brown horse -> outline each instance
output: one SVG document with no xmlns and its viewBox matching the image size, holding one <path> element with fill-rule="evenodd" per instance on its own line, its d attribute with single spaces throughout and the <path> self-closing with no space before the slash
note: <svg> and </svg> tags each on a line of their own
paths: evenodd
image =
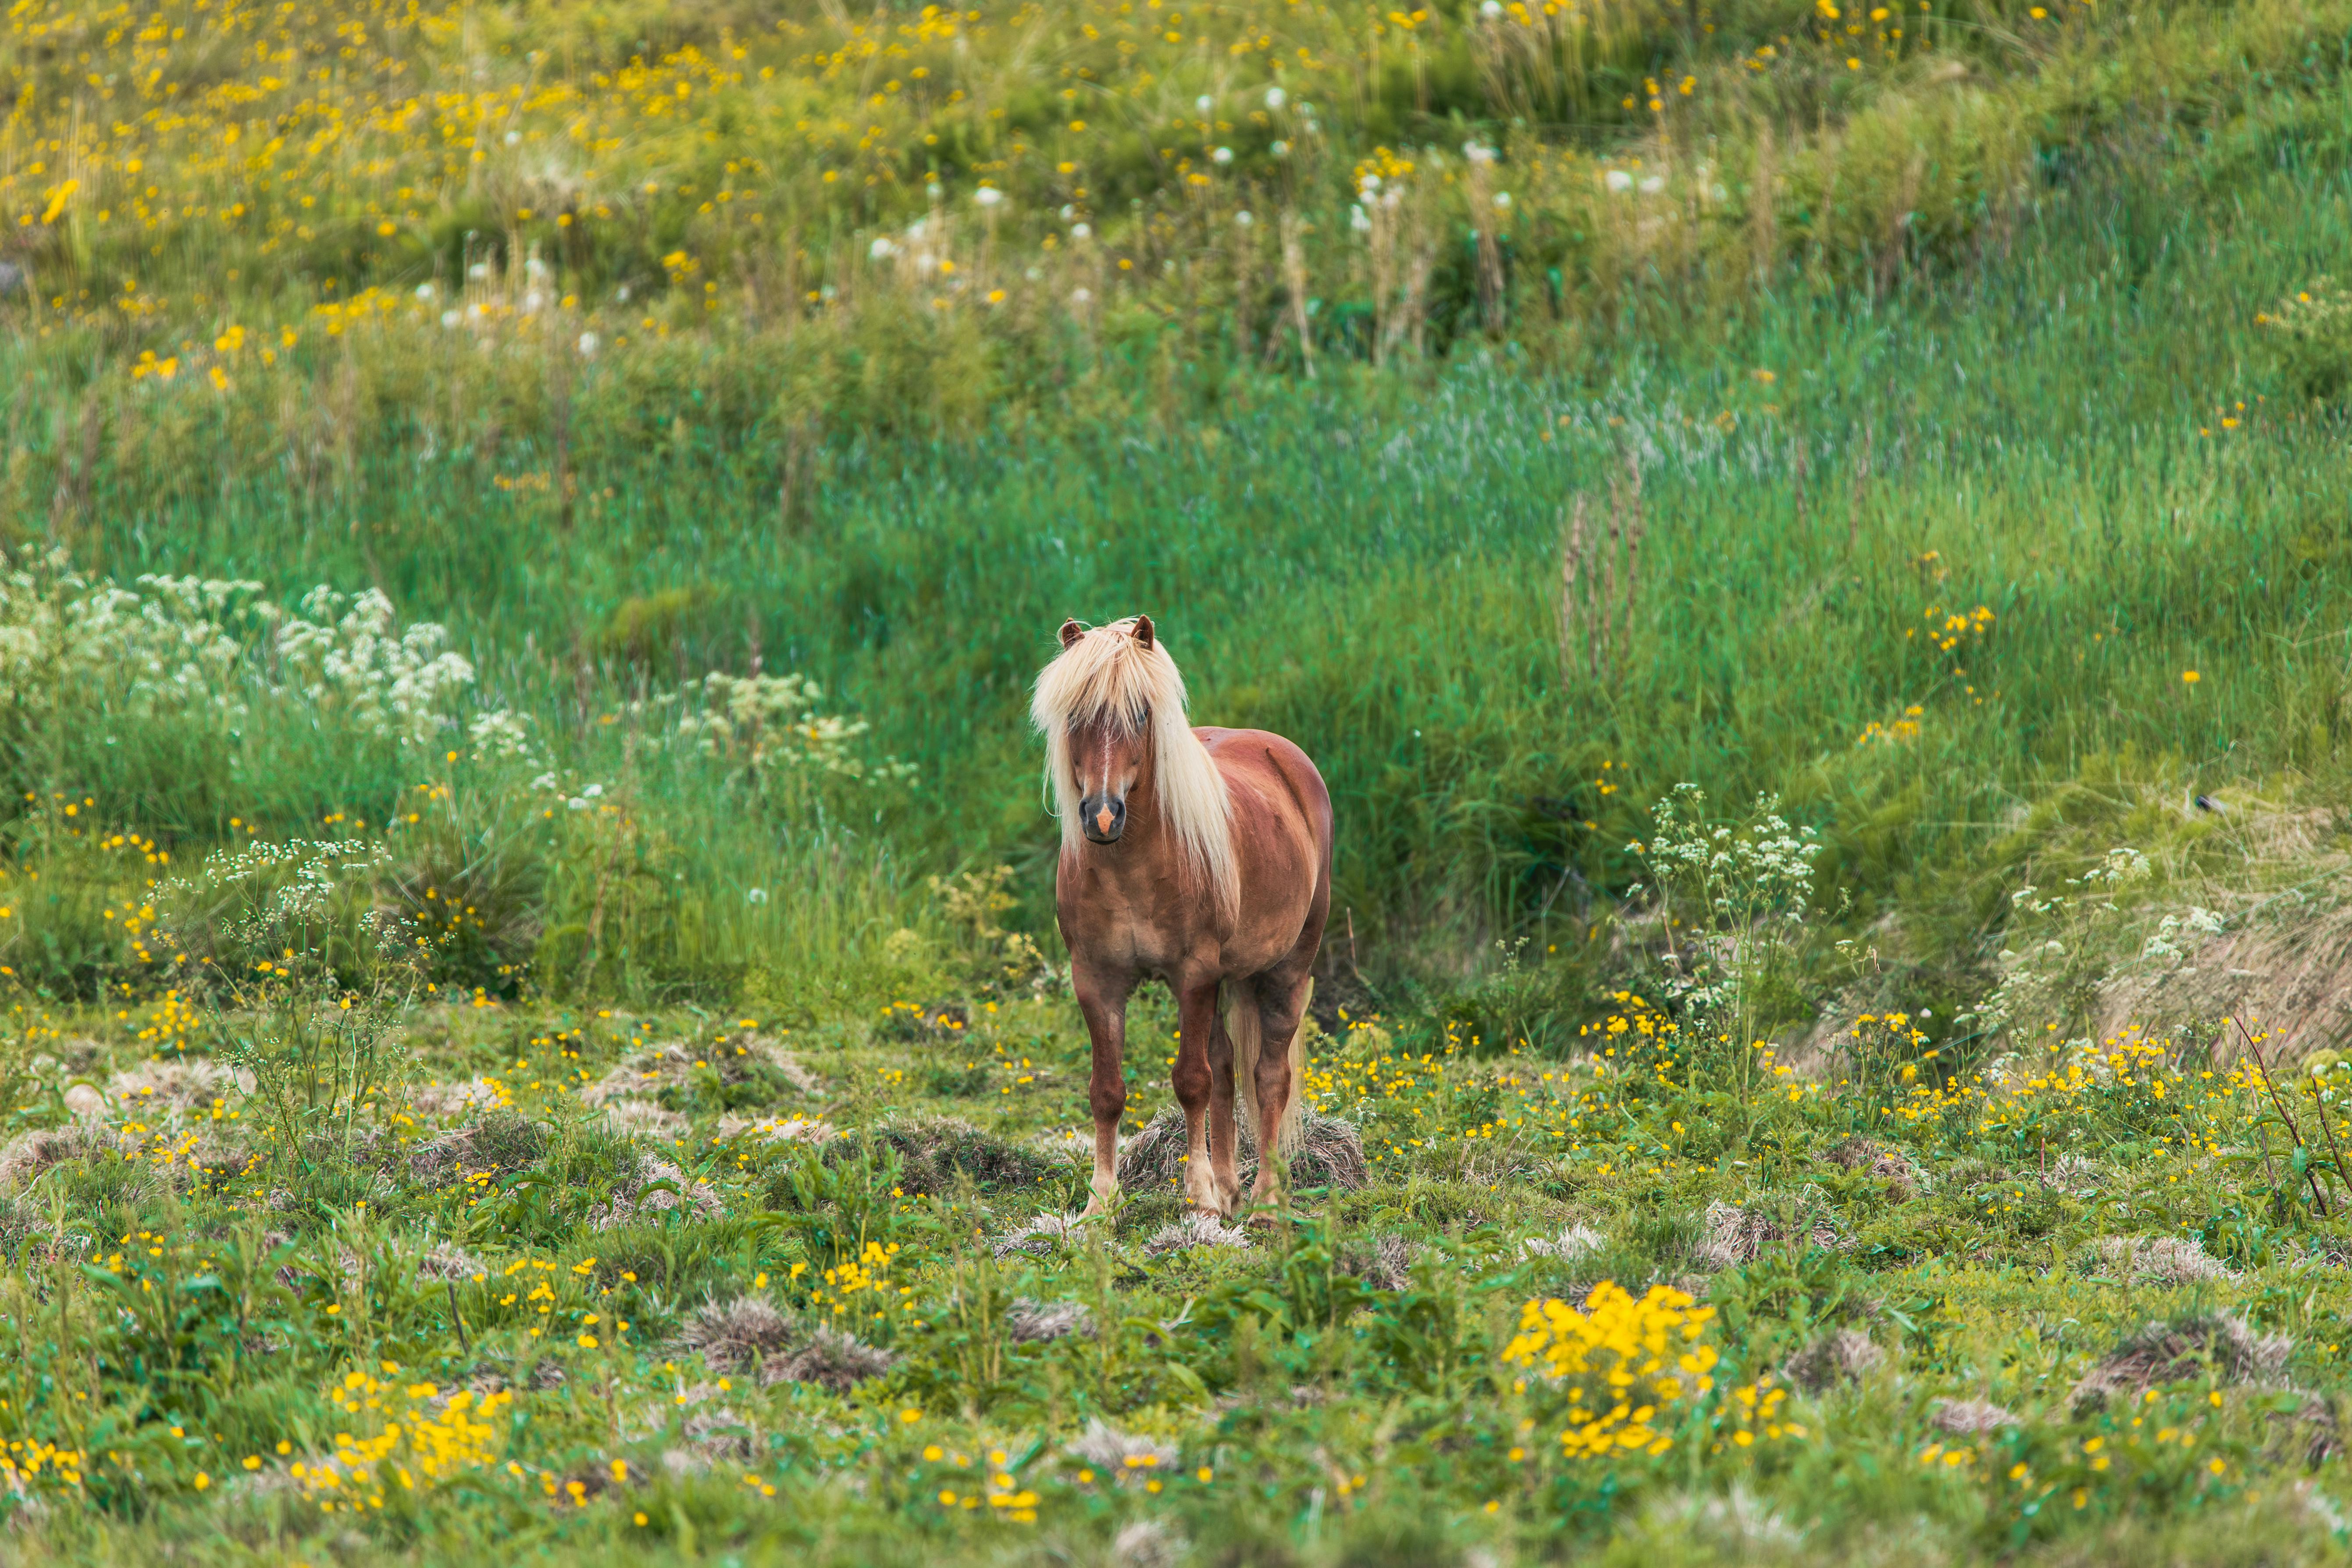
<svg viewBox="0 0 2352 1568">
<path fill-rule="evenodd" d="M 1333 833 L 1329 797 L 1315 764 L 1290 741 L 1263 731 L 1188 727 L 1182 679 L 1144 616 L 1088 630 L 1070 620 L 1060 628 L 1061 654 L 1039 675 L 1031 716 L 1047 742 L 1046 780 L 1063 825 L 1056 891 L 1058 923 L 1070 952 L 1073 986 L 1091 1036 L 1095 1160 L 1089 1215 L 1117 1196 L 1118 1133 L 1127 1098 L 1121 1066 L 1127 1000 L 1144 976 L 1162 977 L 1178 1002 L 1181 1037 L 1171 1081 L 1187 1119 L 1186 1197 L 1195 1209 L 1231 1215 L 1238 1205 L 1234 1106 L 1237 1083 L 1260 1158 L 1252 1203 L 1276 1196 L 1279 1161 L 1297 1142 L 1304 1050 L 1299 1027 L 1328 910 Z"/>
</svg>

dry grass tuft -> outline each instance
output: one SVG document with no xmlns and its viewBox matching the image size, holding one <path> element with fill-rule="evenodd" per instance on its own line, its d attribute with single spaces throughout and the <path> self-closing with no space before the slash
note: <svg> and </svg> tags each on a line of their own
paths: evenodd
<svg viewBox="0 0 2352 1568">
<path fill-rule="evenodd" d="M 1563 1228 L 1556 1237 L 1528 1238 L 1520 1244 L 1519 1252 L 1522 1259 L 1540 1258 L 1565 1262 L 1590 1255 L 1605 1245 L 1605 1238 L 1599 1231 L 1580 1223 L 1573 1223 Z"/>
<path fill-rule="evenodd" d="M 1139 1487 L 1155 1476 L 1165 1477 L 1174 1474 L 1181 1457 L 1175 1445 L 1157 1438 L 1129 1434 L 1096 1417 L 1090 1419 L 1087 1430 L 1066 1446 L 1066 1453 L 1099 1471 L 1121 1486 Z"/>
<path fill-rule="evenodd" d="M 479 1118 L 447 1129 L 409 1151 L 407 1162 L 410 1177 L 424 1183 L 438 1183 L 465 1171 L 517 1170 L 535 1161 L 546 1149 L 545 1129 L 512 1111 L 492 1110 Z"/>
<path fill-rule="evenodd" d="M 1830 1163 L 1851 1172 L 1862 1172 L 1887 1184 L 1886 1192 L 1889 1200 L 1899 1203 L 1915 1200 L 1928 1185 L 1925 1173 L 1907 1155 L 1855 1134 L 1827 1150 L 1822 1157 Z"/>
<path fill-rule="evenodd" d="M 2343 849 L 2334 812 L 2232 796 L 2215 837 L 2234 854 L 2226 870 L 2181 886 L 2179 893 L 2223 917 L 2225 929 L 2186 947 L 2178 959 L 2126 963 L 2101 985 L 2094 1038 L 2114 1037 L 2132 1024 L 2200 1026 L 2229 1016 L 2256 1019 L 2277 1045 L 2264 1052 L 2274 1067 L 2291 1065 L 2316 1045 L 2342 1037 L 2352 1026 L 2352 901 L 2342 893 L 2352 859 Z M 2224 1061 L 2236 1056 L 2234 1031 L 2224 1028 L 2215 1053 Z"/>
<path fill-rule="evenodd" d="M 1351 1243 L 1342 1247 L 1338 1262 L 1340 1268 L 1375 1289 L 1392 1291 L 1404 1289 L 1410 1282 L 1414 1250 L 1402 1236 L 1387 1235 L 1369 1244 Z"/>
<path fill-rule="evenodd" d="M 670 1140 L 682 1136 L 690 1126 L 689 1119 L 646 1099 L 609 1100 L 603 1107 L 601 1120 L 606 1130 L 619 1136 Z"/>
<path fill-rule="evenodd" d="M 487 1078 L 478 1077 L 463 1082 L 430 1082 L 415 1086 L 408 1093 L 407 1105 L 410 1111 L 430 1121 L 494 1110 L 506 1104 L 509 1097 L 501 1086 Z"/>
<path fill-rule="evenodd" d="M 1049 1214 L 1035 1216 L 992 1242 L 992 1253 L 1000 1259 L 1019 1254 L 1039 1258 L 1050 1256 L 1066 1241 L 1076 1236 L 1081 1221 L 1076 1214 Z"/>
<path fill-rule="evenodd" d="M 825 1097 L 821 1080 L 795 1058 L 772 1042 L 754 1036 L 739 1042 L 697 1047 L 672 1040 L 634 1053 L 582 1091 L 582 1101 L 594 1106 L 625 1099 L 639 1099 L 689 1083 L 698 1072 L 713 1073 L 720 1084 L 730 1088 L 746 1083 L 764 1069 L 797 1093 L 817 1100 Z"/>
<path fill-rule="evenodd" d="M 1007 1335 L 1016 1343 L 1044 1343 L 1091 1331 L 1094 1325 L 1092 1311 L 1083 1303 L 1068 1301 L 1043 1303 L 1023 1298 L 1012 1303 L 1003 1315 L 1003 1323 Z"/>
<path fill-rule="evenodd" d="M 2139 1282 L 2174 1287 L 2232 1278 L 2232 1271 L 2223 1263 L 2205 1252 L 2200 1243 L 2193 1237 L 2108 1237 L 2097 1239 L 2095 1249 L 2102 1270 Z"/>
<path fill-rule="evenodd" d="M 761 1364 L 760 1382 L 763 1387 L 789 1382 L 819 1385 L 837 1394 L 845 1394 L 861 1381 L 886 1373 L 895 1366 L 898 1358 L 892 1352 L 866 1343 L 852 1333 L 819 1323 L 791 1349 L 770 1356 Z"/>
<path fill-rule="evenodd" d="M 1247 1248 L 1251 1244 L 1245 1232 L 1206 1214 L 1192 1210 L 1152 1236 L 1144 1245 L 1145 1255 L 1155 1258 L 1200 1247 Z"/>
<path fill-rule="evenodd" d="M 730 1113 L 720 1118 L 714 1129 L 716 1136 L 723 1140 L 747 1134 L 767 1142 L 800 1142 L 823 1143 L 841 1135 L 839 1129 L 821 1117 L 753 1118 Z"/>
<path fill-rule="evenodd" d="M 1310 1110 L 1302 1113 L 1300 1146 L 1291 1158 L 1290 1177 L 1293 1187 L 1357 1191 L 1370 1180 L 1360 1131 L 1346 1121 Z M 1187 1150 L 1187 1126 L 1181 1108 L 1167 1106 L 1121 1148 L 1118 1164 L 1118 1176 L 1123 1186 L 1139 1189 L 1164 1187 L 1181 1175 Z M 1245 1146 L 1237 1155 L 1236 1173 L 1244 1184 L 1255 1179 L 1256 1161 Z"/>
<path fill-rule="evenodd" d="M 2078 1405 L 2096 1405 L 2114 1394 L 2136 1396 L 2153 1385 L 2209 1376 L 2224 1384 L 2269 1384 L 2278 1381 L 2294 1343 L 2287 1335 L 2261 1335 L 2232 1313 L 2196 1312 L 2164 1322 L 2151 1321 L 2125 1340 L 2076 1384 L 2072 1397 Z"/>
<path fill-rule="evenodd" d="M 1954 1436 L 1972 1436 L 1988 1435 L 2006 1426 L 2018 1425 L 2021 1418 L 2005 1407 L 1983 1399 L 1938 1400 L 1930 1407 L 1929 1423 L 1938 1431 Z"/>
<path fill-rule="evenodd" d="M 1117 1163 L 1117 1177 L 1123 1187 L 1133 1190 L 1164 1187 L 1180 1177 L 1187 1152 L 1186 1121 L 1181 1108 L 1171 1106 L 1165 1108 L 1139 1131 L 1121 1143 Z"/>
<path fill-rule="evenodd" d="M 948 1116 L 916 1116 L 889 1120 L 872 1128 L 866 1137 L 897 1154 L 901 1163 L 899 1184 L 907 1194 L 920 1195 L 950 1192 L 966 1179 L 982 1189 L 1034 1188 L 1066 1173 L 1065 1167 L 1030 1148 L 1016 1145 L 961 1119 Z"/>
<path fill-rule="evenodd" d="M 1797 1195 L 1804 1217 L 1794 1226 L 1752 1205 L 1746 1206 L 1718 1202 L 1710 1205 L 1703 1218 L 1703 1235 L 1694 1253 L 1694 1260 L 1703 1270 L 1719 1270 L 1752 1261 L 1765 1247 L 1801 1238 L 1811 1246 L 1831 1251 L 1843 1247 L 1848 1241 L 1819 1194 L 1810 1189 Z"/>
<path fill-rule="evenodd" d="M 1121 1529 L 1113 1540 L 1111 1562 L 1118 1568 L 1177 1568 L 1187 1550 L 1183 1538 L 1163 1521 L 1148 1519 L 1131 1521 Z"/>
<path fill-rule="evenodd" d="M 1794 1385 L 1808 1394 L 1819 1394 L 1835 1388 L 1862 1382 L 1886 1363 L 1887 1352 L 1859 1329 L 1843 1328 L 1819 1337 L 1790 1358 L 1783 1367 L 1784 1373 Z"/>
<path fill-rule="evenodd" d="M 420 1279 L 442 1283 L 461 1283 L 482 1277 L 488 1270 L 485 1262 L 455 1243 L 442 1242 L 435 1246 L 417 1261 L 417 1274 Z"/>
<path fill-rule="evenodd" d="M 635 1171 L 614 1189 L 608 1201 L 590 1206 L 586 1218 L 593 1230 L 609 1230 L 643 1215 L 688 1208 L 696 1218 L 715 1218 L 724 1215 L 724 1205 L 709 1184 L 687 1175 L 677 1164 L 660 1155 L 642 1154 Z"/>
<path fill-rule="evenodd" d="M 77 1121 L 59 1127 L 36 1129 L 23 1132 L 0 1146 L 0 1188 L 17 1189 L 56 1165 L 74 1160 L 117 1152 L 117 1144 L 112 1135 L 87 1121 Z"/>
<path fill-rule="evenodd" d="M 1801 1552 L 1805 1531 L 1793 1525 L 1744 1484 L 1737 1482 L 1722 1496 L 1685 1494 L 1660 1499 L 1644 1512 L 1635 1539 L 1654 1549 L 1644 1555 L 1654 1560 L 1760 1563 L 1809 1561 Z"/>
<path fill-rule="evenodd" d="M 721 1371 L 739 1371 L 786 1347 L 793 1338 L 794 1323 L 765 1298 L 746 1295 L 723 1303 L 713 1301 L 698 1310 L 679 1331 L 679 1343 L 686 1352 L 701 1355 L 708 1365 Z"/>
<path fill-rule="evenodd" d="M 781 1310 L 763 1297 L 744 1296 L 727 1302 L 712 1302 L 698 1310 L 680 1331 L 677 1343 L 686 1352 L 698 1353 L 715 1370 L 731 1373 L 756 1368 L 762 1387 L 786 1383 L 813 1384 L 840 1394 L 867 1378 L 887 1372 L 896 1363 L 895 1355 L 824 1322 L 813 1324 Z"/>
<path fill-rule="evenodd" d="M 2108 1179 L 2105 1168 L 2097 1162 L 2084 1156 L 2066 1154 L 2053 1162 L 2042 1179 L 2046 1188 L 2075 1197 L 2086 1196 L 2100 1190 Z"/>
<path fill-rule="evenodd" d="M 1092 1131 L 1069 1129 L 1037 1133 L 1030 1141 L 1030 1147 L 1047 1158 L 1061 1163 L 1090 1169 L 1094 1144 Z"/>
<path fill-rule="evenodd" d="M 114 1076 L 108 1085 L 108 1094 L 123 1111 L 146 1121 L 175 1118 L 194 1110 L 209 1109 L 215 1102 L 252 1091 L 253 1077 L 205 1058 L 193 1058 L 147 1062 Z"/>
</svg>

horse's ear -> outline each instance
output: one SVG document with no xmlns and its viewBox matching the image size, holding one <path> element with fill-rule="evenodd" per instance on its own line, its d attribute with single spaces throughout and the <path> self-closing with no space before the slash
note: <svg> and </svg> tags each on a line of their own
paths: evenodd
<svg viewBox="0 0 2352 1568">
<path fill-rule="evenodd" d="M 1083 629 L 1075 618 L 1066 619 L 1059 631 L 1060 645 L 1066 651 L 1084 635 Z"/>
<path fill-rule="evenodd" d="M 1150 651 L 1154 645 L 1155 636 L 1153 625 L 1148 616 L 1138 615 L 1133 634 L 1136 642 L 1146 652 Z"/>
</svg>

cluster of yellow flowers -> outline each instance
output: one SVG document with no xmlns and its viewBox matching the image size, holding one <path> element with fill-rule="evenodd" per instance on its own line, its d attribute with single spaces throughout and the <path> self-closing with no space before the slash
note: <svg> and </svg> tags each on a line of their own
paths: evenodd
<svg viewBox="0 0 2352 1568">
<path fill-rule="evenodd" d="M 1718 1408 L 1717 1422 L 1718 1436 L 1709 1451 L 1720 1452 L 1727 1447 L 1743 1450 L 1759 1442 L 1807 1436 L 1807 1427 L 1781 1419 L 1780 1410 L 1789 1391 L 1768 1375 L 1753 1383 L 1733 1387 Z"/>
<path fill-rule="evenodd" d="M 492 16 L 443 0 L 339 0 L 309 7 L 237 0 L 20 0 L 2 33 L 23 79 L 6 113 L 0 196 L 19 265 L 49 321 L 140 330 L 121 356 L 142 396 L 204 396 L 265 383 L 297 342 L 292 318 L 316 313 L 327 338 L 397 319 L 426 332 L 541 332 L 587 357 L 707 320 L 740 300 L 757 318 L 789 298 L 819 310 L 856 302 L 861 255 L 940 307 L 1068 299 L 1149 275 L 1153 231 L 1095 229 L 1154 193 L 1223 206 L 1243 230 L 1266 197 L 1350 167 L 1357 195 L 1391 204 L 1402 187 L 1473 189 L 1483 222 L 1538 202 L 1601 201 L 1583 155 L 1523 128 L 1613 117 L 1615 60 L 1653 54 L 1677 28 L 1661 15 L 1552 0 L 1496 0 L 1462 11 L 1319 1 L 1042 0 L 865 13 L 679 14 L 658 33 L 587 0 Z M 1446 172 L 1450 153 L 1363 144 L 1397 132 L 1379 103 L 1406 79 L 1465 72 L 1495 120 L 1513 124 L 1514 196 Z M 1698 76 L 1675 69 L 1622 97 L 1622 123 L 1650 132 L 1705 97 Z M 1864 20 L 1820 31 L 1821 47 L 1860 69 Z M 1744 62 L 1759 73 L 1807 48 L 1783 35 Z M 310 298 L 254 297 L 272 281 L 299 276 Z M 1884 25 L 1871 32 L 1889 60 L 1916 45 Z M 857 235 L 834 255 L 809 234 Z"/>
<path fill-rule="evenodd" d="M 878 1321 L 887 1316 L 884 1307 L 894 1289 L 888 1274 L 900 1247 L 896 1243 L 886 1245 L 868 1240 L 858 1258 L 823 1271 L 823 1285 L 811 1289 L 811 1304 L 817 1307 L 830 1306 L 832 1315 L 845 1315 L 856 1302 L 853 1299 L 863 1294 L 873 1299 L 872 1317 Z M 912 1287 L 895 1287 L 900 1310 L 913 1310 L 916 1305 Z M 792 1272 L 797 1277 L 803 1266 L 795 1264 Z"/>
<path fill-rule="evenodd" d="M 1875 741 L 1889 742 L 1916 739 L 1921 731 L 1921 722 L 1925 710 L 1922 705 L 1913 704 L 1906 707 L 1901 715 L 1885 723 L 1874 721 L 1868 722 L 1856 740 L 1857 747 Z"/>
<path fill-rule="evenodd" d="M 45 1485 L 78 1489 L 82 1485 L 83 1456 L 79 1450 L 63 1448 L 44 1440 L 10 1440 L 0 1456 L 0 1477 L 10 1492 L 28 1496 Z"/>
<path fill-rule="evenodd" d="M 1629 1449 L 1662 1455 L 1673 1441 L 1657 1425 L 1662 1407 L 1711 1390 L 1717 1353 L 1704 1339 L 1716 1313 L 1683 1292 L 1657 1284 L 1638 1300 L 1612 1281 L 1603 1281 L 1591 1291 L 1581 1311 L 1557 1299 L 1525 1303 L 1518 1332 L 1501 1354 L 1507 1363 L 1526 1368 L 1568 1391 L 1567 1427 L 1559 1434 L 1564 1458 L 1597 1458 Z"/>
<path fill-rule="evenodd" d="M 499 1433 L 496 1418 L 512 1400 L 505 1391 L 480 1395 L 465 1389 L 445 1395 L 435 1384 L 401 1384 L 397 1363 L 380 1363 L 383 1377 L 354 1369 L 327 1391 L 327 1400 L 370 1429 L 363 1435 L 338 1432 L 332 1458 L 294 1463 L 289 1469 L 303 1496 L 318 1500 L 323 1510 L 381 1509 L 387 1479 L 408 1490 L 435 1485 L 494 1463 Z"/>
<path fill-rule="evenodd" d="M 1012 1459 L 1002 1447 L 988 1450 L 987 1490 L 945 1487 L 935 1495 L 940 1508 L 976 1510 L 983 1506 L 993 1510 L 989 1517 L 1006 1522 L 1035 1523 L 1041 1495 L 1010 1472 Z M 935 1443 L 920 1451 L 926 1463 L 950 1463 L 961 1468 L 970 1468 L 972 1459 L 961 1452 L 950 1453 Z M 1148 1455 L 1125 1460 L 1129 1468 L 1156 1464 L 1156 1457 Z M 902 1411 L 899 1418 L 911 1424 L 920 1418 L 919 1411 Z M 1092 1470 L 1079 1472 L 1082 1481 L 1093 1481 Z M 1150 1488 L 1155 1493 L 1161 1489 L 1156 1481 Z M 1204 1469 L 1200 1476 L 1205 1483 L 1210 1474 Z"/>
<path fill-rule="evenodd" d="M 184 1052 L 202 1020 L 201 1011 L 178 989 L 174 987 L 144 1009 L 135 1038 L 157 1057 Z"/>
</svg>

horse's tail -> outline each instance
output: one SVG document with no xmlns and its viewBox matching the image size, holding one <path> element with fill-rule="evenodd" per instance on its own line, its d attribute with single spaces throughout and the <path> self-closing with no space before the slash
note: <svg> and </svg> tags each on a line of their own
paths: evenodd
<svg viewBox="0 0 2352 1568">
<path fill-rule="evenodd" d="M 1242 1108 L 1241 1140 L 1247 1145 L 1255 1145 L 1259 1119 L 1255 1077 L 1264 1044 L 1260 1012 L 1255 985 L 1246 981 L 1231 981 L 1223 988 L 1227 1030 L 1234 1045 L 1236 1095 Z M 1294 1154 L 1301 1143 L 1307 1055 L 1306 1011 L 1313 991 L 1310 978 L 1300 1004 L 1300 1023 L 1293 1034 L 1289 1047 L 1290 1093 L 1276 1131 L 1277 1149 L 1285 1157 Z"/>
</svg>

